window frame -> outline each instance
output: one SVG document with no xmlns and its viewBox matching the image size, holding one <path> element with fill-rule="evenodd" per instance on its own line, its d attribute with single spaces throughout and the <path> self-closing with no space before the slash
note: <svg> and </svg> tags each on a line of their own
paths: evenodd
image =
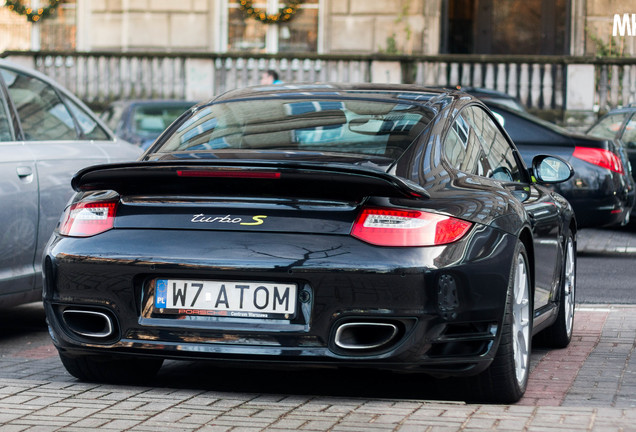
<svg viewBox="0 0 636 432">
<path fill-rule="evenodd" d="M 215 13 L 217 20 L 215 40 L 217 41 L 215 48 L 218 52 L 228 52 L 229 44 L 229 29 L 230 25 L 229 14 L 230 9 L 238 8 L 239 0 L 221 0 L 215 3 L 216 8 Z M 325 0 L 319 0 L 314 4 L 301 4 L 301 8 L 317 9 L 317 42 L 316 53 L 320 54 L 324 53 L 324 44 Z M 265 54 L 275 54 L 279 53 L 279 34 L 280 26 L 276 24 L 269 25 L 261 24 L 266 26 L 265 41 Z M 270 12 L 277 11 L 281 4 L 285 0 L 260 0 L 253 3 L 267 3 L 267 7 Z M 247 51 L 236 51 L 238 52 L 255 53 Z"/>
</svg>

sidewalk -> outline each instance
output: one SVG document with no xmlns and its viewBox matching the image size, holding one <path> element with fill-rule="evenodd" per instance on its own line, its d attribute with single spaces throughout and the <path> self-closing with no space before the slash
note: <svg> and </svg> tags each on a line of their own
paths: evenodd
<svg viewBox="0 0 636 432">
<path fill-rule="evenodd" d="M 577 246 L 578 253 L 587 254 L 621 255 L 632 256 L 636 256 L 636 229 L 629 230 L 625 229 L 597 229 L 585 228 L 578 231 Z"/>
<path fill-rule="evenodd" d="M 525 397 L 516 405 L 486 405 L 447 401 L 436 397 L 414 398 L 413 392 L 420 380 L 398 376 L 385 383 L 386 375 L 369 373 L 365 382 L 348 376 L 316 391 L 305 386 L 317 380 L 330 379 L 330 375 L 319 371 L 304 383 L 292 382 L 297 375 L 278 374 L 279 380 L 268 379 L 268 371 L 260 375 L 251 373 L 252 380 L 248 386 L 236 376 L 221 377 L 227 384 L 236 381 L 236 385 L 217 385 L 214 375 L 224 372 L 201 363 L 170 362 L 163 368 L 156 386 L 124 386 L 82 383 L 68 375 L 61 364 L 45 330 L 3 343 L 0 358 L 0 432 L 86 431 L 91 430 L 148 432 L 153 431 L 251 432 L 334 431 L 350 432 L 369 431 L 480 431 L 484 430 L 553 432 L 562 431 L 636 431 L 636 306 L 587 306 L 577 307 L 573 340 L 568 348 L 560 350 L 535 350 L 532 356 L 530 381 Z M 386 397 L 373 390 L 383 384 L 391 389 L 390 393 L 408 395 Z M 355 386 L 349 396 L 338 396 L 337 386 Z"/>
</svg>

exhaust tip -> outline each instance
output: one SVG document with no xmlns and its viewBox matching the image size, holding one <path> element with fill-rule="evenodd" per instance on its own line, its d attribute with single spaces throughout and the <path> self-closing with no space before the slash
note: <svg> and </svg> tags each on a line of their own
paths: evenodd
<svg viewBox="0 0 636 432">
<path fill-rule="evenodd" d="M 109 315 L 103 312 L 75 309 L 65 309 L 62 314 L 64 321 L 69 329 L 73 332 L 84 337 L 104 339 L 113 336 L 114 332 L 114 327 L 112 319 Z"/>
<path fill-rule="evenodd" d="M 398 326 L 392 323 L 378 322 L 351 322 L 339 325 L 336 331 L 334 341 L 337 347 L 347 350 L 372 350 L 385 347 L 397 337 L 399 331 Z"/>
</svg>

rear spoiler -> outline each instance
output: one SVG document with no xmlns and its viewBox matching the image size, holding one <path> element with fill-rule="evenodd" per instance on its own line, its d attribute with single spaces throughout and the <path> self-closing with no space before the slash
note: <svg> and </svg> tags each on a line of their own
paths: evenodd
<svg viewBox="0 0 636 432">
<path fill-rule="evenodd" d="M 377 196 L 407 198 L 430 198 L 428 192 L 416 183 L 378 170 L 342 164 L 321 164 L 303 162 L 219 161 L 155 161 L 97 165 L 80 170 L 72 179 L 72 186 L 75 191 L 113 190 L 123 195 L 140 194 L 162 194 L 197 195 L 201 194 L 298 197 L 313 198 L 335 198 L 356 200 L 368 196 Z"/>
</svg>

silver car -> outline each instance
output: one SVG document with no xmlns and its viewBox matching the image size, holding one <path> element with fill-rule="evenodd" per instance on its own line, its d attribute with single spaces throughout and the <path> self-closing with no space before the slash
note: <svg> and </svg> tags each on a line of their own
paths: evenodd
<svg viewBox="0 0 636 432">
<path fill-rule="evenodd" d="M 75 172 L 90 165 L 137 159 L 142 152 L 138 147 L 116 138 L 79 99 L 42 74 L 0 59 L 0 308 L 41 299 L 41 258 L 43 250 L 72 192 L 70 181 Z"/>
</svg>

